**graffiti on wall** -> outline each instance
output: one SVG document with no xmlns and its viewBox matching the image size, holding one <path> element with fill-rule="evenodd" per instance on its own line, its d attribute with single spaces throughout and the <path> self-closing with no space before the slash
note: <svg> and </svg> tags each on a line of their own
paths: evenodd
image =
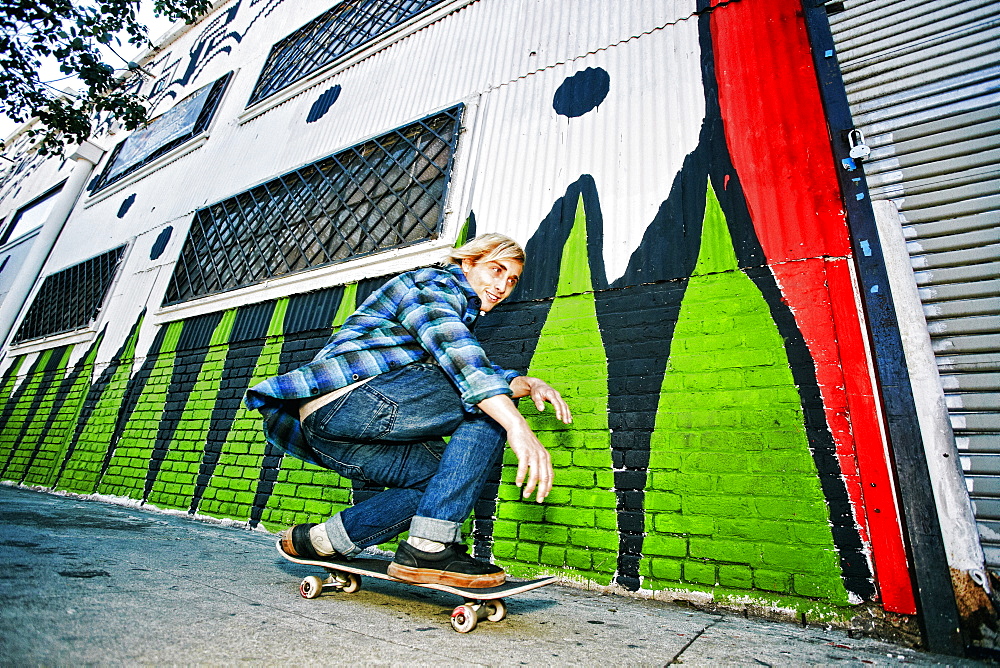
<svg viewBox="0 0 1000 668">
<path fill-rule="evenodd" d="M 844 226 L 835 192 L 824 192 L 820 215 L 801 220 L 802 195 L 787 191 L 780 206 L 762 198 L 787 158 L 761 155 L 733 129 L 750 123 L 804 126 L 788 112 L 822 117 L 822 111 L 767 109 L 750 118 L 734 101 L 742 94 L 766 97 L 766 91 L 741 91 L 726 73 L 732 70 L 732 25 L 754 13 L 730 7 L 728 20 L 706 11 L 699 19 L 706 112 L 695 149 L 689 153 L 620 277 L 608 278 L 603 257 L 604 219 L 599 188 L 585 173 L 557 197 L 525 246 L 530 260 L 515 296 L 479 324 L 476 331 L 497 363 L 548 379 L 568 397 L 577 418 L 571 427 L 523 408 L 553 456 L 557 484 L 545 505 L 520 502 L 509 457 L 485 491 L 469 527 L 478 556 L 491 556 L 516 576 L 555 571 L 570 579 L 637 589 L 707 592 L 721 599 L 760 601 L 818 614 L 881 597 L 905 610 L 908 585 L 875 576 L 899 565 L 891 539 L 876 541 L 860 486 L 858 435 L 873 407 L 855 403 L 847 420 L 845 381 L 832 376 L 844 361 L 867 369 L 844 250 L 833 232 Z M 159 329 L 147 353 L 135 352 L 144 313 L 108 364 L 95 366 L 100 337 L 70 370 L 70 347 L 16 360 L 0 381 L 0 462 L 5 480 L 63 490 L 129 497 L 154 505 L 279 529 L 295 522 L 322 520 L 369 493 L 337 475 L 272 451 L 261 437 L 259 419 L 240 404 L 247 386 L 310 360 L 347 316 L 385 277 L 174 322 Z M 585 68 L 552 91 L 553 110 L 570 121 L 597 110 L 615 83 L 602 68 Z M 815 119 L 799 141 L 822 182 L 824 129 Z M 787 244 L 795 233 L 806 241 Z"/>
</svg>

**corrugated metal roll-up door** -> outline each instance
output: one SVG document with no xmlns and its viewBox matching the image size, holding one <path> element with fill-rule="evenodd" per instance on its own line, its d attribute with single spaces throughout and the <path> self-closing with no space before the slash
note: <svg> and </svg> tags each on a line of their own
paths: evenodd
<svg viewBox="0 0 1000 668">
<path fill-rule="evenodd" d="M 853 0 L 826 4 L 856 128 L 862 129 L 871 152 L 864 164 L 872 199 L 892 200 L 898 207 L 950 414 L 988 565 L 1000 571 L 1000 3 L 996 0 Z"/>
</svg>

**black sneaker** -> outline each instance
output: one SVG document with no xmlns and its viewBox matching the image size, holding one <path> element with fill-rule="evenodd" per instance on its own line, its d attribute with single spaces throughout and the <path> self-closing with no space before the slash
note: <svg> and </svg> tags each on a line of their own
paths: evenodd
<svg viewBox="0 0 1000 668">
<path fill-rule="evenodd" d="M 302 559 L 325 561 L 330 561 L 344 559 L 340 554 L 326 555 L 318 553 L 313 546 L 310 536 L 310 531 L 317 523 L 305 523 L 292 526 L 279 534 L 281 549 L 288 555 Z"/>
<path fill-rule="evenodd" d="M 411 583 L 442 584 L 459 587 L 482 588 L 498 586 L 505 582 L 505 573 L 500 567 L 475 559 L 469 555 L 467 546 L 457 543 L 447 545 L 444 550 L 437 552 L 427 552 L 417 549 L 405 541 L 400 543 L 393 561 L 388 568 L 388 575 Z"/>
</svg>

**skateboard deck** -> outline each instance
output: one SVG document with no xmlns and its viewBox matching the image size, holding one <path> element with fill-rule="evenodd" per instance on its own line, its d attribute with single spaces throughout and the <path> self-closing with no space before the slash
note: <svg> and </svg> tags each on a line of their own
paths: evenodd
<svg viewBox="0 0 1000 668">
<path fill-rule="evenodd" d="M 451 616 L 452 627 L 459 632 L 468 632 L 476 628 L 478 622 L 484 620 L 499 621 L 505 618 L 507 613 L 503 597 L 523 593 L 555 582 L 557 578 L 553 576 L 524 581 L 509 581 L 499 586 L 484 588 L 469 588 L 433 583 L 412 583 L 392 577 L 387 572 L 390 560 L 370 557 L 338 560 L 320 560 L 304 559 L 290 555 L 283 551 L 279 540 L 277 544 L 278 553 L 290 562 L 321 567 L 327 570 L 329 574 L 325 580 L 317 576 L 307 576 L 300 584 L 300 594 L 307 599 L 316 598 L 325 590 L 353 593 L 360 589 L 360 575 L 405 584 L 410 586 L 441 591 L 462 597 L 466 603 L 455 608 Z"/>
</svg>

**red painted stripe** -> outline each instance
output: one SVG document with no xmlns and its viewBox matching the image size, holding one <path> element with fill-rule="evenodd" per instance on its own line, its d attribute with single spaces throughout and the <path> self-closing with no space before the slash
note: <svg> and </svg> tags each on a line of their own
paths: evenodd
<svg viewBox="0 0 1000 668">
<path fill-rule="evenodd" d="M 739 174 L 756 231 L 769 264 L 814 358 L 825 410 L 863 539 L 870 540 L 877 581 L 886 610 L 915 615 L 915 603 L 882 430 L 871 380 L 872 366 L 857 309 L 856 289 L 849 270 L 850 240 L 806 31 L 798 0 L 743 0 L 716 7 L 711 16 L 712 39 L 721 110 L 733 163 Z"/>
</svg>

